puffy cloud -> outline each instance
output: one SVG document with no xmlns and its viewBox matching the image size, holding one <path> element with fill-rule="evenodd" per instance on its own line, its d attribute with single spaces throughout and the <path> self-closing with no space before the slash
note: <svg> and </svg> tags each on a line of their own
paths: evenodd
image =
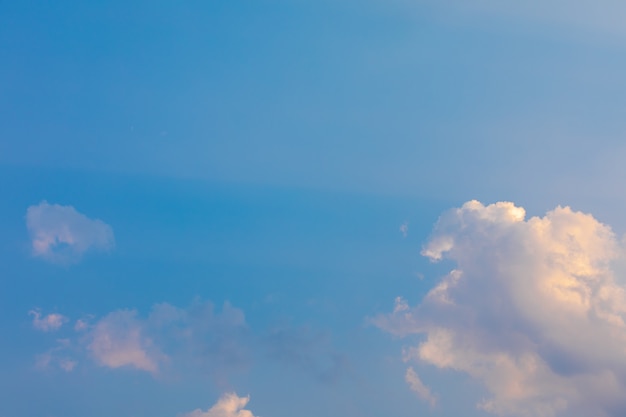
<svg viewBox="0 0 626 417">
<path fill-rule="evenodd" d="M 38 357 L 39 368 L 46 368 L 53 363 L 66 370 L 70 371 L 76 366 L 76 362 L 67 358 L 58 358 L 55 352 L 71 347 L 78 354 L 87 355 L 99 366 L 111 368 L 130 368 L 155 374 L 159 373 L 164 365 L 175 361 L 178 368 L 187 366 L 195 370 L 212 372 L 216 378 L 222 377 L 222 374 L 247 364 L 248 354 L 245 344 L 247 329 L 243 312 L 225 302 L 221 312 L 216 312 L 213 303 L 196 301 L 188 308 L 183 309 L 164 303 L 154 305 L 148 317 L 140 317 L 137 311 L 128 309 L 114 311 L 99 319 L 91 315 L 75 321 L 73 338 L 63 339 L 65 343 L 52 349 Z M 38 311 L 31 311 L 35 318 L 35 324 L 38 328 L 48 330 L 52 323 L 65 322 L 70 321 L 61 315 L 62 321 L 43 318 Z"/>
<path fill-rule="evenodd" d="M 166 358 L 153 344 L 151 339 L 146 336 L 142 324 L 136 317 L 136 311 L 126 310 L 120 310 L 109 314 L 98 322 L 90 333 L 89 337 L 90 341 L 87 347 L 95 361 L 100 365 L 112 368 L 131 367 L 153 373 L 158 371 L 159 363 Z"/>
<path fill-rule="evenodd" d="M 413 368 L 409 367 L 406 372 L 405 376 L 405 380 L 409 385 L 410 389 L 416 393 L 421 399 L 428 403 L 432 407 L 434 407 L 437 401 L 436 396 L 432 393 L 430 388 L 423 383 Z"/>
<path fill-rule="evenodd" d="M 84 253 L 90 250 L 108 251 L 114 247 L 114 235 L 111 227 L 99 219 L 91 219 L 80 213 L 71 206 L 64 206 L 56 204 L 49 204 L 44 201 L 37 205 L 30 206 L 27 210 L 26 217 L 26 224 L 31 240 L 32 249 L 34 256 L 56 263 L 69 263 L 78 261 Z"/>
<path fill-rule="evenodd" d="M 404 358 L 468 374 L 483 384 L 490 396 L 477 406 L 496 415 L 546 417 L 558 415 L 615 417 L 624 415 L 626 408 L 626 296 L 624 287 L 616 278 L 616 264 L 623 250 L 610 228 L 589 215 L 573 211 L 567 207 L 558 207 L 544 216 L 525 219 L 525 210 L 505 201 L 487 206 L 472 200 L 460 208 L 449 211 L 440 218 L 422 254 L 434 261 L 444 259 L 456 263 L 456 268 L 438 282 L 417 306 L 410 307 L 402 298 L 397 298 L 395 312 L 373 319 L 377 326 L 398 336 L 421 335 L 422 339 L 419 344 L 406 350 Z"/>
<path fill-rule="evenodd" d="M 215 405 L 206 411 L 198 409 L 186 414 L 179 417 L 254 417 L 251 411 L 244 409 L 249 401 L 249 397 L 240 397 L 234 393 L 227 393 L 222 396 Z"/>
<path fill-rule="evenodd" d="M 60 314 L 54 313 L 43 316 L 39 310 L 31 310 L 28 314 L 33 316 L 33 326 L 37 329 L 42 331 L 47 332 L 55 331 L 62 327 L 68 320 L 66 317 Z"/>
</svg>

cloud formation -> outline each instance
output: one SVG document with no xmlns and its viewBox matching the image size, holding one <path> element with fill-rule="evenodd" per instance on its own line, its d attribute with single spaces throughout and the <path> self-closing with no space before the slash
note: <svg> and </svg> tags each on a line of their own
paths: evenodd
<svg viewBox="0 0 626 417">
<path fill-rule="evenodd" d="M 222 396 L 215 405 L 206 411 L 199 409 L 193 411 L 182 415 L 179 417 L 255 417 L 251 411 L 244 409 L 250 400 L 249 396 L 247 397 L 240 397 L 234 393 L 227 393 Z"/>
<path fill-rule="evenodd" d="M 525 219 L 524 209 L 506 201 L 486 206 L 477 201 L 470 201 L 460 208 L 449 211 L 440 218 L 422 254 L 434 261 L 449 260 L 457 267 L 440 280 L 419 305 L 411 307 L 402 298 L 398 298 L 393 313 L 374 318 L 374 324 L 397 336 L 421 335 L 423 341 L 405 351 L 405 358 L 467 374 L 483 384 L 490 396 L 477 404 L 479 408 L 501 416 L 549 417 L 558 415 L 619 417 L 626 413 L 626 295 L 624 285 L 617 281 L 615 264 L 623 250 L 610 228 L 589 215 L 573 211 L 567 207 L 558 207 L 544 216 Z"/>
<path fill-rule="evenodd" d="M 423 383 L 413 368 L 409 367 L 406 372 L 405 376 L 405 380 L 409 385 L 410 389 L 416 393 L 422 400 L 426 402 L 432 407 L 434 407 L 437 401 L 436 396 L 432 393 L 430 388 Z"/>
<path fill-rule="evenodd" d="M 87 347 L 93 358 L 99 365 L 112 368 L 129 367 L 153 373 L 158 371 L 159 363 L 167 358 L 152 344 L 152 339 L 146 336 L 142 323 L 136 317 L 136 311 L 128 310 L 120 310 L 111 313 L 96 323 L 89 336 L 89 343 Z"/>
<path fill-rule="evenodd" d="M 31 310 L 28 314 L 33 316 L 33 327 L 37 329 L 42 331 L 47 332 L 55 331 L 61 328 L 68 320 L 64 315 L 53 313 L 43 316 L 39 310 Z"/>
<path fill-rule="evenodd" d="M 187 307 L 181 308 L 168 303 L 155 304 L 148 314 L 141 315 L 137 310 L 126 309 L 116 310 L 99 318 L 88 314 L 65 328 L 65 343 L 37 357 L 39 368 L 48 368 L 52 364 L 66 370 L 72 370 L 80 358 L 82 364 L 86 359 L 101 367 L 115 369 L 132 369 L 158 376 L 185 373 L 209 375 L 212 380 L 221 386 L 227 386 L 232 375 L 249 369 L 257 361 L 272 360 L 323 383 L 333 383 L 349 369 L 348 357 L 334 348 L 329 333 L 317 330 L 309 326 L 275 326 L 256 334 L 249 329 L 243 311 L 225 302 L 220 311 L 213 303 L 197 300 Z M 34 311 L 38 320 L 46 323 L 39 313 Z M 64 316 L 60 316 L 64 323 L 70 320 Z"/>
<path fill-rule="evenodd" d="M 70 263 L 78 261 L 88 250 L 101 251 L 110 251 L 114 245 L 114 235 L 111 227 L 99 219 L 91 219 L 80 213 L 71 206 L 64 206 L 56 204 L 49 204 L 44 201 L 39 204 L 28 207 L 26 215 L 26 224 L 31 240 L 32 252 L 34 256 L 56 263 Z"/>
<path fill-rule="evenodd" d="M 196 301 L 188 308 L 179 308 L 167 303 L 155 304 L 147 317 L 141 317 L 136 310 L 123 309 L 114 311 L 99 319 L 93 316 L 86 316 L 75 322 L 72 335 L 59 345 L 36 358 L 40 368 L 47 368 L 52 362 L 66 370 L 72 370 L 77 362 L 66 357 L 57 358 L 59 352 L 68 353 L 70 349 L 74 355 L 87 356 L 99 366 L 109 368 L 129 368 L 154 374 L 160 373 L 165 365 L 175 363 L 178 369 L 186 367 L 198 371 L 209 373 L 218 378 L 231 371 L 242 367 L 248 363 L 248 350 L 246 346 L 247 328 L 243 312 L 226 302 L 220 312 L 216 312 L 213 303 Z M 64 323 L 70 320 L 63 315 L 50 315 L 43 317 L 38 311 L 30 311 L 35 317 L 34 324 L 37 329 L 48 331 L 60 327 L 59 323 Z"/>
</svg>

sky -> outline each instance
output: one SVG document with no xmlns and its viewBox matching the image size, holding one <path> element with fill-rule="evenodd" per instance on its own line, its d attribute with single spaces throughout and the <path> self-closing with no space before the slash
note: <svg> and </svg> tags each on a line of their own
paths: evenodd
<svg viewBox="0 0 626 417">
<path fill-rule="evenodd" d="M 376 417 L 383 416 L 622 417 L 626 412 L 626 199 L 623 189 L 626 152 L 626 4 L 616 0 L 532 0 L 521 2 L 486 0 L 310 0 L 39 2 L 0 2 L 0 384 L 0 417 Z"/>
</svg>

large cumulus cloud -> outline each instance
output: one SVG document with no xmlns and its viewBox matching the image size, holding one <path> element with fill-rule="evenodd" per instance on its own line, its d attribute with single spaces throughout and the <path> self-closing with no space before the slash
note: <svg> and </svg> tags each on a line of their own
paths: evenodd
<svg viewBox="0 0 626 417">
<path fill-rule="evenodd" d="M 459 208 L 448 212 L 441 217 L 422 253 L 433 261 L 448 260 L 456 264 L 454 270 L 440 280 L 419 305 L 411 307 L 401 298 L 397 298 L 395 312 L 373 319 L 377 326 L 399 336 L 422 335 L 421 342 L 403 352 L 407 361 L 414 360 L 467 374 L 481 382 L 490 396 L 478 402 L 478 407 L 495 414 L 506 416 L 622 416 L 626 410 L 626 303 L 625 287 L 618 282 L 614 265 L 623 250 L 610 228 L 589 215 L 573 211 L 567 207 L 558 207 L 544 216 L 526 219 L 524 209 L 506 201 L 486 206 L 476 201 L 470 201 Z"/>
</svg>

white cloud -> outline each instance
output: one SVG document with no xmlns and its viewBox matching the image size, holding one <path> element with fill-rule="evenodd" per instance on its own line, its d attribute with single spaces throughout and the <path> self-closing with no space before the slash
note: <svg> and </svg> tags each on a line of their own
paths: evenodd
<svg viewBox="0 0 626 417">
<path fill-rule="evenodd" d="M 31 240 L 33 255 L 54 263 L 66 263 L 78 261 L 84 253 L 90 250 L 107 251 L 114 247 L 114 235 L 111 227 L 99 219 L 91 219 L 80 213 L 71 206 L 63 206 L 56 204 L 49 204 L 44 201 L 37 205 L 29 206 L 26 215 L 26 224 Z"/>
<path fill-rule="evenodd" d="M 54 313 L 42 316 L 40 310 L 31 310 L 28 314 L 33 316 L 33 324 L 34 328 L 42 331 L 47 332 L 55 331 L 61 328 L 68 320 L 68 318 L 60 314 Z"/>
<path fill-rule="evenodd" d="M 153 344 L 151 339 L 146 336 L 141 323 L 136 317 L 136 311 L 126 310 L 120 310 L 109 314 L 98 322 L 94 327 L 89 336 L 90 341 L 88 348 L 93 358 L 99 365 L 112 368 L 131 367 L 153 373 L 158 371 L 160 362 L 167 359 Z"/>
<path fill-rule="evenodd" d="M 525 210 L 507 202 L 485 206 L 475 200 L 441 216 L 422 254 L 435 261 L 445 259 L 456 263 L 456 268 L 446 276 L 426 295 L 421 304 L 410 308 L 400 297 L 393 313 L 375 318 L 374 323 L 384 330 L 400 336 L 423 335 L 425 339 L 405 352 L 405 358 L 464 373 L 482 382 L 490 397 L 479 402 L 478 407 L 495 414 L 505 416 L 549 417 L 554 415 L 612 417 L 626 415 L 626 313 L 626 291 L 616 278 L 615 264 L 623 250 L 610 229 L 589 215 L 559 207 L 542 217 L 525 218 Z"/>
<path fill-rule="evenodd" d="M 423 383 L 413 368 L 409 367 L 406 372 L 405 376 L 405 380 L 409 385 L 410 389 L 416 393 L 422 400 L 426 402 L 432 407 L 434 407 L 437 401 L 436 396 L 432 393 L 430 388 Z"/>
<path fill-rule="evenodd" d="M 227 393 L 222 396 L 215 405 L 206 411 L 202 411 L 201 409 L 197 409 L 189 413 L 184 414 L 179 417 L 254 417 L 251 411 L 244 409 L 249 401 L 249 397 L 240 397 L 234 393 Z"/>
</svg>

